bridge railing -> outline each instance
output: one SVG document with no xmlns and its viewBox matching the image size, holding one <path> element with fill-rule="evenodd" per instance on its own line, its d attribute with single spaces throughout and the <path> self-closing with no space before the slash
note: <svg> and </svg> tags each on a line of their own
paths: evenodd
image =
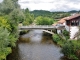
<svg viewBox="0 0 80 60">
<path fill-rule="evenodd" d="M 55 26 L 49 25 L 30 25 L 26 26 L 19 26 L 19 28 L 55 28 Z"/>
</svg>

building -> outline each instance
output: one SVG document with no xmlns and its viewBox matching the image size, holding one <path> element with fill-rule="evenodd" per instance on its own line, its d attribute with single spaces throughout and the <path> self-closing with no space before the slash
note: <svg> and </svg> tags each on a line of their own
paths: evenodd
<svg viewBox="0 0 80 60">
<path fill-rule="evenodd" d="M 59 23 L 57 24 L 61 24 L 64 25 L 66 30 L 70 32 L 70 39 L 77 39 L 75 36 L 75 34 L 79 31 L 80 21 L 80 14 L 74 14 L 74 15 L 67 17 L 63 18 L 57 22 Z M 59 33 L 61 32 L 59 31 L 58 29 Z"/>
</svg>

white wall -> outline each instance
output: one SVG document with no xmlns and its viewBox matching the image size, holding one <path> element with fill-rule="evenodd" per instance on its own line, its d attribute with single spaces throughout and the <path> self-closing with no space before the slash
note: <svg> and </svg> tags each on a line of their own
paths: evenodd
<svg viewBox="0 0 80 60">
<path fill-rule="evenodd" d="M 65 29 L 68 31 L 70 31 L 70 27 L 66 25 L 65 24 Z"/>
<path fill-rule="evenodd" d="M 70 32 L 70 39 L 73 39 L 75 34 L 76 34 L 77 31 L 78 33 L 79 29 L 77 26 L 68 26 L 67 27 L 66 22 L 64 22 L 63 25 L 65 25 L 65 29 Z M 58 35 L 60 32 L 61 34 L 61 30 L 57 30 Z"/>
<path fill-rule="evenodd" d="M 78 33 L 79 29 L 77 26 L 71 26 L 70 29 L 70 39 L 73 39 L 75 34 L 76 34 L 77 31 Z"/>
<path fill-rule="evenodd" d="M 57 30 L 57 33 L 60 34 L 61 32 L 61 30 Z"/>
</svg>

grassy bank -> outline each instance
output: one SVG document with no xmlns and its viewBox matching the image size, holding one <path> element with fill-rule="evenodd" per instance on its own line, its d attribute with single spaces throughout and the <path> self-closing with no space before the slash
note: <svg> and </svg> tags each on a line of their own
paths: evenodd
<svg viewBox="0 0 80 60">
<path fill-rule="evenodd" d="M 65 56 L 69 59 L 74 60 L 80 60 L 80 40 L 75 41 L 77 40 L 68 40 L 62 39 L 64 38 L 60 36 L 62 35 L 55 34 L 51 37 L 53 37 L 53 41 L 57 44 L 62 47 L 62 50 L 61 51 L 64 55 Z"/>
</svg>

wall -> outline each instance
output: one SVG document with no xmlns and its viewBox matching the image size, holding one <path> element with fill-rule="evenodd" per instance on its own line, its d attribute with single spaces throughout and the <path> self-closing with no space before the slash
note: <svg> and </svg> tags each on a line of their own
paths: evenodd
<svg viewBox="0 0 80 60">
<path fill-rule="evenodd" d="M 70 32 L 70 39 L 73 39 L 75 34 L 79 31 L 79 28 L 76 26 L 70 26 L 66 25 L 66 22 L 64 22 L 63 25 L 65 25 L 65 29 Z M 62 32 L 60 31 L 64 29 L 58 30 L 57 28 L 57 33 L 60 34 Z"/>
<path fill-rule="evenodd" d="M 79 28 L 76 26 L 71 26 L 70 29 L 70 39 L 73 39 L 75 34 L 79 31 Z"/>
</svg>

